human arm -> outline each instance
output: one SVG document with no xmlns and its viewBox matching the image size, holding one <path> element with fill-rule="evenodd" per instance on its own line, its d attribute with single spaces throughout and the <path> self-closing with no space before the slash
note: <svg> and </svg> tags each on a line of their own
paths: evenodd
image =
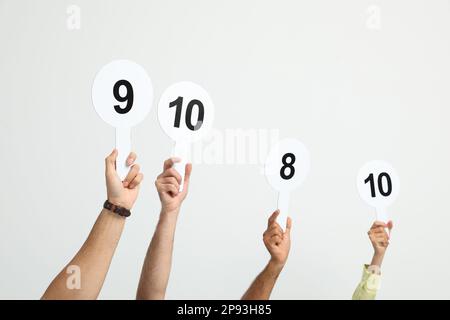
<svg viewBox="0 0 450 320">
<path fill-rule="evenodd" d="M 263 240 L 266 247 L 270 254 L 270 259 L 269 261 L 263 270 L 256 278 L 242 297 L 242 300 L 268 300 L 279 276 L 284 267 L 288 257 L 290 248 L 290 235 L 292 224 L 291 218 L 287 219 L 286 227 L 284 232 L 276 220 L 279 214 L 277 209 L 271 216 L 268 221 L 268 226 L 263 235 Z"/>
<path fill-rule="evenodd" d="M 65 268 L 61 271 L 51 283 L 43 295 L 41 299 L 96 299 L 98 296 L 102 287 L 116 248 L 120 239 L 125 223 L 125 218 L 106 209 L 102 209 L 88 237 L 78 252 Z M 117 150 L 114 150 L 105 160 L 105 171 L 108 201 L 116 205 L 130 210 L 133 206 L 138 196 L 140 183 L 144 177 L 139 171 L 139 165 L 133 164 L 136 158 L 135 154 L 131 153 L 127 160 L 129 165 L 133 165 L 124 181 L 119 180 L 115 167 L 115 163 L 117 156 Z"/>
<path fill-rule="evenodd" d="M 389 235 L 393 226 L 391 221 L 386 224 L 379 221 L 375 221 L 368 233 L 374 252 L 370 265 L 364 265 L 362 277 L 360 282 L 354 292 L 352 298 L 354 300 L 374 300 L 380 285 L 381 277 L 381 267 L 389 242 Z M 389 234 L 386 231 L 387 228 L 389 230 Z"/>
<path fill-rule="evenodd" d="M 165 161 L 163 169 L 163 173 L 158 176 L 155 183 L 161 202 L 161 210 L 158 223 L 152 239 L 148 248 L 142 269 L 140 280 L 138 287 L 136 298 L 140 300 L 164 300 L 171 268 L 174 240 L 177 221 L 182 203 L 187 196 L 192 166 L 191 164 L 186 164 L 183 188 L 180 193 L 179 189 L 181 181 L 181 177 L 177 171 L 173 168 L 174 163 L 180 161 L 176 157 Z"/>
</svg>

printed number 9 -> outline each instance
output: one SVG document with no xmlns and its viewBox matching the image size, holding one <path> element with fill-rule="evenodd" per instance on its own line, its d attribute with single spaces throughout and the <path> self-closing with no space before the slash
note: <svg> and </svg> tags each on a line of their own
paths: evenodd
<svg viewBox="0 0 450 320">
<path fill-rule="evenodd" d="M 115 99 L 119 102 L 126 102 L 126 106 L 122 109 L 120 105 L 114 105 L 114 108 L 117 113 L 121 114 L 125 114 L 129 112 L 133 106 L 134 96 L 132 85 L 126 80 L 120 80 L 115 83 L 115 84 L 113 88 L 113 92 Z M 126 92 L 125 96 L 121 96 L 119 91 L 121 86 L 125 86 L 126 90 Z"/>
</svg>

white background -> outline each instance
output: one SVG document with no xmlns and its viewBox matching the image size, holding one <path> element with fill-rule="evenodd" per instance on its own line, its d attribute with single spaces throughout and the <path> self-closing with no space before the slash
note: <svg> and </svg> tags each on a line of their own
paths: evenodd
<svg viewBox="0 0 450 320">
<path fill-rule="evenodd" d="M 449 182 L 450 92 L 450 4 L 447 0 L 249 1 L 128 1 L 34 1 L 0 0 L 0 137 L 2 180 L 0 191 L 0 298 L 39 298 L 52 279 L 80 248 L 99 212 L 105 196 L 103 159 L 114 146 L 114 129 L 97 117 L 91 102 L 91 84 L 97 71 L 113 59 L 130 59 L 142 65 L 152 77 L 155 93 L 154 105 L 147 119 L 135 128 L 133 144 L 146 177 L 132 217 L 128 221 L 100 297 L 134 299 L 143 259 L 158 217 L 159 202 L 153 183 L 173 145 L 157 123 L 156 103 L 165 88 L 176 81 L 192 80 L 207 89 L 215 104 L 215 128 L 220 129 L 279 129 L 280 138 L 293 137 L 305 142 L 311 152 L 311 171 L 304 185 L 292 193 L 293 241 L 290 257 L 272 295 L 274 299 L 350 298 L 360 278 L 363 263 L 369 263 L 372 250 L 366 234 L 375 214 L 359 198 L 354 179 L 361 165 L 372 159 L 386 159 L 397 169 L 403 188 L 391 211 L 394 222 L 393 238 L 384 263 L 379 299 L 450 298 Z M 261 240 L 268 216 L 276 206 L 276 193 L 267 183 L 258 165 L 194 165 L 191 189 L 179 219 L 168 298 L 239 298 L 269 258 Z M 68 30 L 66 9 L 71 3 L 81 7 L 81 30 Z M 381 8 L 381 29 L 374 30 L 367 27 L 369 5 Z"/>
</svg>

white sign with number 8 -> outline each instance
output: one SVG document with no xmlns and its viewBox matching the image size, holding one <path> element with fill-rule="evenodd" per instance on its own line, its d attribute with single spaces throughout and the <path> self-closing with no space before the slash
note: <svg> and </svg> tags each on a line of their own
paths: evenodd
<svg viewBox="0 0 450 320">
<path fill-rule="evenodd" d="M 280 211 L 279 221 L 282 228 L 285 225 L 289 211 L 289 201 L 291 191 L 300 186 L 306 178 L 310 170 L 310 154 L 306 147 L 298 140 L 289 138 L 282 140 L 272 148 L 268 155 L 265 166 L 265 174 L 268 181 L 271 186 L 278 191 L 278 201 L 277 206 Z"/>
</svg>

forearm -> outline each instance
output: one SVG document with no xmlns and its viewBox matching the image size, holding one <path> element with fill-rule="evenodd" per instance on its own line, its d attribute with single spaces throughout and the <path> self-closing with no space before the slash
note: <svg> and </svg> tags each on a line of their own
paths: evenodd
<svg viewBox="0 0 450 320">
<path fill-rule="evenodd" d="M 121 236 L 126 219 L 104 209 L 103 208 L 87 239 L 79 251 L 66 267 L 57 276 L 50 285 L 41 299 L 96 299 L 98 296 L 105 279 L 114 253 Z M 70 275 L 68 271 L 70 266 L 75 266 L 80 273 L 80 288 L 71 288 L 67 285 Z"/>
<path fill-rule="evenodd" d="M 370 264 L 370 265 L 374 265 L 380 267 L 381 267 L 384 257 L 384 253 L 374 253 L 372 260 Z"/>
<path fill-rule="evenodd" d="M 174 212 L 167 212 L 161 211 L 160 218 L 158 224 L 150 244 L 144 261 L 137 293 L 137 299 L 142 300 L 160 300 L 164 299 L 171 269 L 174 238 L 178 215 L 178 211 Z"/>
<path fill-rule="evenodd" d="M 277 279 L 283 268 L 283 266 L 270 261 L 261 273 L 257 277 L 243 296 L 241 300 L 268 300 L 270 297 L 272 291 Z"/>
</svg>

